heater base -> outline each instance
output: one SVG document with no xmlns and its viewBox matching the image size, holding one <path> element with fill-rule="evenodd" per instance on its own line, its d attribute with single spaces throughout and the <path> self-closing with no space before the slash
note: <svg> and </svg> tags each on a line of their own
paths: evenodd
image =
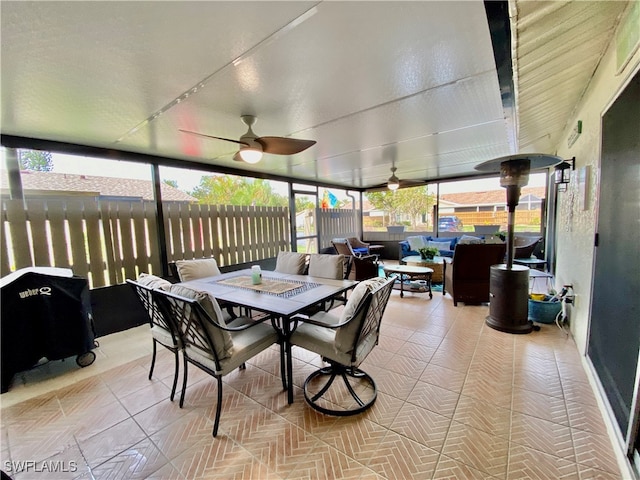
<svg viewBox="0 0 640 480">
<path fill-rule="evenodd" d="M 533 328 L 532 324 L 528 321 L 528 294 L 529 268 L 515 264 L 509 270 L 505 264 L 493 265 L 490 269 L 490 302 L 489 315 L 486 320 L 486 324 L 490 327 L 503 332 L 517 334 L 526 334 L 531 332 Z"/>
</svg>

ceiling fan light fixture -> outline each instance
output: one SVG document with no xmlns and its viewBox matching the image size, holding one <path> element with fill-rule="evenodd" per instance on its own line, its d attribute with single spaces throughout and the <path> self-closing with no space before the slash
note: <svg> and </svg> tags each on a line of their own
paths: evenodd
<svg viewBox="0 0 640 480">
<path fill-rule="evenodd" d="M 398 189 L 399 187 L 399 180 L 397 176 L 395 175 L 396 167 L 392 167 L 391 170 L 392 171 L 392 175 L 388 180 L 387 186 L 389 190 L 394 191 Z"/>
<path fill-rule="evenodd" d="M 256 164 L 261 160 L 263 152 L 259 149 L 250 147 L 245 147 L 240 149 L 239 154 L 242 160 L 247 163 L 252 164 Z"/>
</svg>

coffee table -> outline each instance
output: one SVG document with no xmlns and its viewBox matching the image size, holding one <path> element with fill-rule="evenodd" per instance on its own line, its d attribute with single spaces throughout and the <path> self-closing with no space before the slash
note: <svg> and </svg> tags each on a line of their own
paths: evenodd
<svg viewBox="0 0 640 480">
<path fill-rule="evenodd" d="M 416 255 L 414 256 L 409 256 L 402 258 L 402 262 L 408 265 L 412 265 L 416 266 L 427 267 L 433 269 L 432 282 L 439 283 L 443 283 L 443 263 L 447 261 L 447 257 L 435 256 L 431 259 L 425 260 L 420 256 Z"/>
<path fill-rule="evenodd" d="M 426 267 L 406 265 L 391 265 L 382 267 L 386 277 L 395 276 L 398 278 L 400 285 L 400 293 L 401 299 L 404 295 L 404 281 L 421 280 L 426 280 L 426 285 L 425 290 L 407 290 L 410 291 L 416 291 L 422 293 L 428 292 L 430 299 L 432 298 L 431 279 L 433 273 L 433 269 Z"/>
</svg>

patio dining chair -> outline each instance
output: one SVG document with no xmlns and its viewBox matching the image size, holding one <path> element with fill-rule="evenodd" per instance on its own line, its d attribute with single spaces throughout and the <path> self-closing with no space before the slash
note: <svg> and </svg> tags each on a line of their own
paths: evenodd
<svg viewBox="0 0 640 480">
<path fill-rule="evenodd" d="M 174 262 L 175 270 L 180 282 L 186 282 L 199 279 L 221 275 L 221 272 L 214 258 L 201 258 L 203 259 L 180 260 Z M 223 313 L 225 316 L 225 321 L 230 321 L 239 316 L 234 310 L 232 305 L 226 304 L 220 301 L 220 307 L 223 308 Z M 251 316 L 252 314 L 249 310 L 245 310 L 245 316 Z"/>
<path fill-rule="evenodd" d="M 217 398 L 216 413 L 212 435 L 216 438 L 219 426 L 222 404 L 223 377 L 238 367 L 243 368 L 246 362 L 275 343 L 279 343 L 279 337 L 273 325 L 246 317 L 239 317 L 229 324 L 225 323 L 220 309 L 215 299 L 206 294 L 183 285 L 172 285 L 170 291 L 156 290 L 152 292 L 153 297 L 167 317 L 171 317 L 181 333 L 183 345 L 184 373 L 180 403 L 181 407 L 185 398 L 188 364 L 192 364 L 217 379 Z M 281 355 L 283 346 L 281 341 Z"/>
<path fill-rule="evenodd" d="M 309 254 L 309 260 L 308 275 L 314 277 L 338 280 L 342 280 L 348 277 L 350 268 L 349 258 L 343 255 L 321 254 Z M 346 293 L 332 298 L 328 305 L 324 302 L 310 310 L 303 312 L 308 315 L 315 313 L 320 310 L 327 311 L 337 306 L 336 303 L 345 305 L 347 300 Z"/>
<path fill-rule="evenodd" d="M 147 311 L 153 343 L 152 359 L 148 377 L 150 381 L 154 371 L 158 343 L 173 353 L 175 360 L 174 376 L 170 398 L 173 401 L 175 394 L 179 372 L 179 352 L 182 348 L 182 344 L 180 336 L 176 326 L 171 318 L 164 315 L 152 297 L 152 290 L 158 288 L 169 288 L 171 283 L 157 276 L 144 273 L 141 273 L 136 282 L 129 279 L 125 280 L 133 289 L 146 312 Z"/>
<path fill-rule="evenodd" d="M 353 291 L 340 317 L 329 313 L 321 312 L 309 317 L 295 317 L 294 331 L 290 338 L 290 343 L 321 355 L 329 365 L 314 372 L 306 379 L 303 388 L 305 399 L 310 406 L 316 410 L 329 415 L 346 416 L 361 413 L 373 405 L 377 396 L 376 384 L 372 377 L 358 368 L 378 342 L 381 321 L 393 287 L 393 279 L 374 278 L 360 282 Z M 342 378 L 346 392 L 339 386 L 333 385 L 336 377 Z M 347 391 L 351 398 L 348 400 Z"/>
</svg>

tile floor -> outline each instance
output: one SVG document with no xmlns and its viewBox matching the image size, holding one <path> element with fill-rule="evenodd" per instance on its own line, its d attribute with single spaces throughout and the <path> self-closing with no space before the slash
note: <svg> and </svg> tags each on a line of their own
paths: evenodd
<svg viewBox="0 0 640 480">
<path fill-rule="evenodd" d="M 223 408 L 219 437 L 211 438 L 216 394 L 215 380 L 194 368 L 190 369 L 185 408 L 169 400 L 173 366 L 171 354 L 162 348 L 153 380 L 147 379 L 152 344 L 146 325 L 102 339 L 95 364 L 81 370 L 69 361 L 61 367 L 49 363 L 15 379 L 15 386 L 2 397 L 1 454 L 3 471 L 17 468 L 17 462 L 35 462 L 23 473 L 8 472 L 16 480 L 33 478 L 128 479 L 324 479 L 531 478 L 620 479 L 621 474 L 597 404 L 573 341 L 553 325 L 544 325 L 540 331 L 521 336 L 501 333 L 484 326 L 488 306 L 453 306 L 449 296 L 410 293 L 402 299 L 394 290 L 384 318 L 380 342 L 362 366 L 378 382 L 378 399 L 372 409 L 356 417 L 335 418 L 316 413 L 305 404 L 299 387 L 308 374 L 320 365 L 318 356 L 294 349 L 295 404 L 287 405 L 279 376 L 278 351 L 275 347 L 256 357 L 244 371 L 236 371 L 225 378 Z M 58 470 L 43 475 L 43 468 Z"/>
</svg>

